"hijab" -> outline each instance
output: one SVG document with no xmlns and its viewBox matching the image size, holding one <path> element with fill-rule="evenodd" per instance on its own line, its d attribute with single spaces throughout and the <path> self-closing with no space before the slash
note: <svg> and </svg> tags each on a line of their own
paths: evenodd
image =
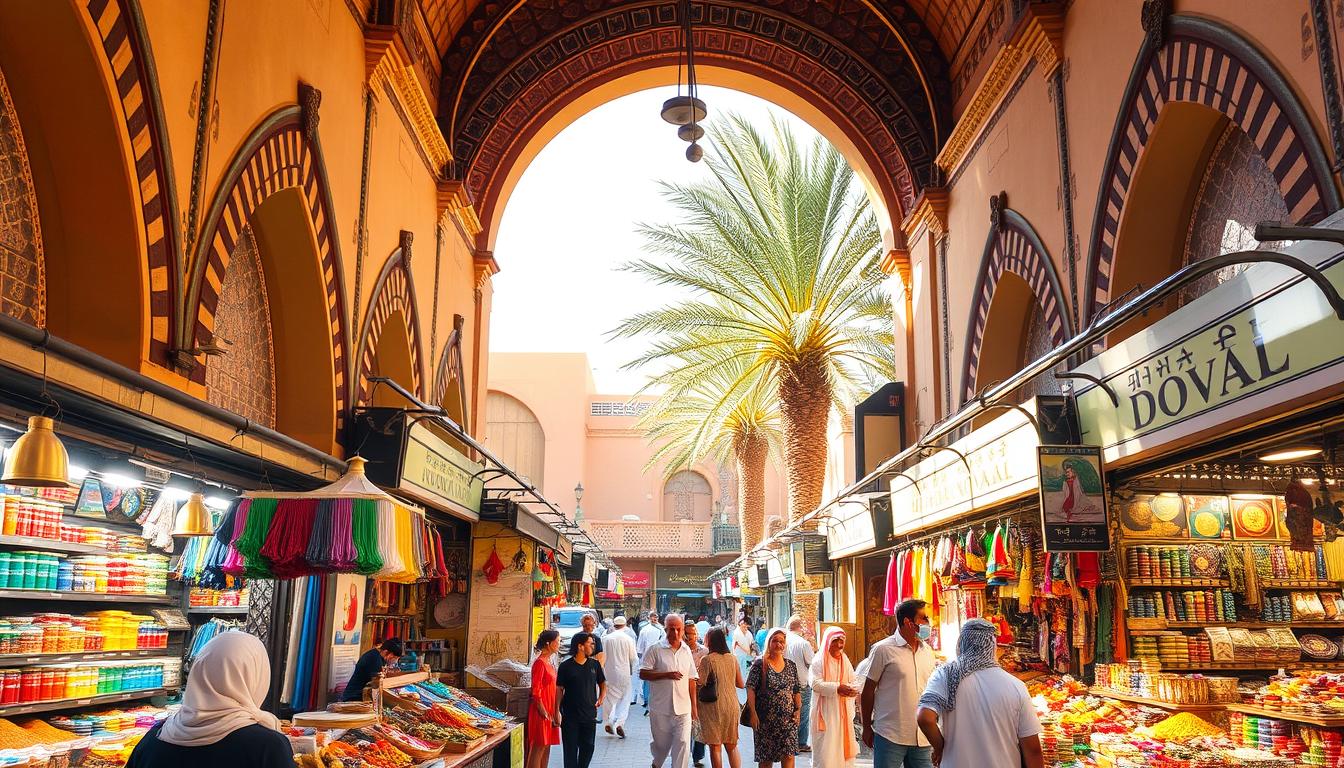
<svg viewBox="0 0 1344 768">
<path fill-rule="evenodd" d="M 996 655 L 997 627 L 985 619 L 976 618 L 966 621 L 960 629 L 957 648 L 957 659 L 946 665 L 947 694 L 945 698 L 931 686 L 923 694 L 918 702 L 919 706 L 945 713 L 954 710 L 958 686 L 965 677 L 977 671 L 998 666 Z"/>
<path fill-rule="evenodd" d="M 832 642 L 837 638 L 845 635 L 843 628 L 833 626 L 826 629 L 822 637 L 821 652 L 817 654 L 813 662 L 811 671 L 815 680 L 819 676 L 822 682 L 848 684 L 854 679 L 854 672 L 850 659 L 842 652 L 838 660 L 833 657 L 830 651 Z M 817 730 L 824 733 L 827 729 L 826 718 L 828 710 L 833 710 L 833 723 L 839 724 L 844 760 L 849 761 L 857 757 L 858 749 L 853 727 L 849 725 L 852 715 L 843 697 L 837 696 L 833 697 L 834 705 L 830 699 L 823 699 L 817 710 Z"/>
<path fill-rule="evenodd" d="M 207 746 L 216 743 L 238 729 L 257 723 L 277 731 L 280 726 L 276 717 L 258 708 L 270 687 L 270 664 L 262 642 L 252 635 L 239 631 L 229 631 L 220 634 L 207 643 L 190 670 L 182 706 L 165 720 L 159 735 L 161 741 L 185 747 Z"/>
</svg>

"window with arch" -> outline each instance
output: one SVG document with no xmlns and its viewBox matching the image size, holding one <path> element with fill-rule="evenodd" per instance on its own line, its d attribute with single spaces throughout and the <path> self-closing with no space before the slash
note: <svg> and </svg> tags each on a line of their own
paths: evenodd
<svg viewBox="0 0 1344 768">
<path fill-rule="evenodd" d="M 544 487 L 545 434 L 542 426 L 533 411 L 518 399 L 502 392 L 488 391 L 486 401 L 486 445 L 492 452 L 539 488 Z"/>
<path fill-rule="evenodd" d="M 708 480 L 702 475 L 694 471 L 684 470 L 676 473 L 665 482 L 663 496 L 663 521 L 682 521 L 709 522 L 712 514 L 712 491 Z"/>
</svg>

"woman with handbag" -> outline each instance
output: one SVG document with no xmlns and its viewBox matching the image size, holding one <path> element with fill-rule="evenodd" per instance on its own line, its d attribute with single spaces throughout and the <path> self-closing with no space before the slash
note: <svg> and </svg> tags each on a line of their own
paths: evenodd
<svg viewBox="0 0 1344 768">
<path fill-rule="evenodd" d="M 698 689 L 700 726 L 700 740 L 709 747 L 712 768 L 723 768 L 723 758 L 720 748 L 727 752 L 729 768 L 740 768 L 740 755 L 737 747 L 740 710 L 737 697 L 737 690 L 744 687 L 741 668 L 729 650 L 724 629 L 715 628 L 708 633 L 705 645 L 709 652 L 700 660 L 697 670 L 701 684 Z"/>
<path fill-rule="evenodd" d="M 784 768 L 793 768 L 799 745 L 798 733 L 802 706 L 800 678 L 795 663 L 784 657 L 787 632 L 779 627 L 770 630 L 765 639 L 765 649 L 761 658 L 753 664 L 747 682 L 747 706 L 750 710 L 750 726 L 755 730 L 754 741 L 755 760 L 760 768 L 767 768 L 777 762 Z"/>
</svg>

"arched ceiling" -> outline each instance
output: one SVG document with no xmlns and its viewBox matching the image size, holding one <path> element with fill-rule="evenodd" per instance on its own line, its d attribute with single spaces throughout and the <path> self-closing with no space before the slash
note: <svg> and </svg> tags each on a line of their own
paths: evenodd
<svg viewBox="0 0 1344 768">
<path fill-rule="evenodd" d="M 754 74 L 778 72 L 780 83 L 805 83 L 811 99 L 825 99 L 837 113 L 857 116 L 849 132 L 866 135 L 905 211 L 922 188 L 936 180 L 935 154 L 952 126 L 948 52 L 960 44 L 982 0 L 693 0 L 691 8 L 697 52 L 720 66 L 739 67 Z M 524 142 L 544 115 L 616 72 L 668 64 L 681 48 L 676 0 L 418 0 L 444 57 L 438 119 L 454 155 L 454 174 L 477 202 L 498 188 L 519 143 Z"/>
</svg>

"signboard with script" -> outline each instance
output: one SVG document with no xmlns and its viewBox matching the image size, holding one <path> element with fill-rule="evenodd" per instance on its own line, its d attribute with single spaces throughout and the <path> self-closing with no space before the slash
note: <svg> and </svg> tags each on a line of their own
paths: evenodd
<svg viewBox="0 0 1344 768">
<path fill-rule="evenodd" d="M 626 589 L 648 589 L 652 584 L 652 578 L 649 572 L 641 571 L 625 571 L 622 575 L 623 582 Z"/>
<path fill-rule="evenodd" d="M 805 545 L 800 543 L 792 543 L 790 547 L 790 557 L 792 564 L 792 573 L 794 593 L 813 592 L 818 592 L 831 586 L 831 573 L 827 571 L 823 573 L 809 573 L 806 568 L 806 554 Z"/>
<path fill-rule="evenodd" d="M 908 533 L 946 522 L 979 508 L 1029 494 L 1036 490 L 1037 471 L 1035 449 L 1039 442 L 1036 429 L 1023 412 L 1010 410 L 950 445 L 952 450 L 938 450 L 906 471 L 908 478 L 894 477 L 891 495 L 892 534 Z M 1034 402 L 1029 402 L 1022 407 L 1034 412 Z"/>
<path fill-rule="evenodd" d="M 1046 552 L 1074 551 L 1104 551 L 1110 549 L 1107 503 L 1100 448 L 1095 446 L 1041 446 L 1037 448 L 1040 484 L 1039 498 Z"/>
<path fill-rule="evenodd" d="M 661 590 L 680 590 L 693 591 L 700 590 L 709 591 L 710 576 L 718 569 L 712 566 L 694 566 L 684 565 L 670 566 L 656 565 L 655 569 L 656 587 Z"/>
<path fill-rule="evenodd" d="M 1105 461 L 1110 465 L 1172 443 L 1259 420 L 1267 409 L 1278 409 L 1294 401 L 1305 401 L 1338 384 L 1344 374 L 1344 323 L 1334 315 L 1319 289 L 1297 271 L 1278 264 L 1260 262 L 1075 369 L 1105 382 L 1119 398 L 1117 405 L 1099 385 L 1080 386 L 1076 394 L 1084 442 L 1102 445 Z M 1283 251 L 1318 267 L 1339 291 L 1344 291 L 1344 257 L 1333 244 L 1302 240 Z"/>
<path fill-rule="evenodd" d="M 478 520 L 484 482 L 477 476 L 483 467 L 468 459 L 421 423 L 414 423 L 408 430 L 398 489 L 426 503 L 453 511 L 473 521 Z"/>
<path fill-rule="evenodd" d="M 822 536 L 808 536 L 803 541 L 803 571 L 808 574 L 829 574 L 833 572 L 833 568 L 827 546 L 827 539 Z"/>
</svg>

